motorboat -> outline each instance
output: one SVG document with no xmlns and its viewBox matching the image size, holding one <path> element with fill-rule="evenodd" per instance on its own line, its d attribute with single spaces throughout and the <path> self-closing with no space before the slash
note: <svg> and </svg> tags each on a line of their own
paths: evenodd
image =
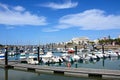
<svg viewBox="0 0 120 80">
<path fill-rule="evenodd" d="M 72 54 L 76 51 L 70 49 L 69 51 L 68 49 L 68 53 Z"/>
<path fill-rule="evenodd" d="M 52 59 L 52 62 L 56 63 L 60 63 L 64 61 L 63 60 L 61 57 L 57 56 L 54 56 L 50 59 Z"/>
<path fill-rule="evenodd" d="M 108 57 L 118 57 L 118 54 L 112 50 L 110 50 L 106 53 L 110 56 Z"/>
<path fill-rule="evenodd" d="M 90 60 L 90 59 L 92 55 L 92 54 L 85 53 L 87 54 L 83 54 L 82 57 L 84 60 Z"/>
<path fill-rule="evenodd" d="M 48 51 L 50 52 L 48 52 L 44 55 L 40 55 L 41 58 L 51 58 L 53 56 L 52 52 Z"/>
<path fill-rule="evenodd" d="M 12 51 L 7 54 L 10 56 L 14 56 L 16 54 L 14 53 L 16 52 Z"/>
<path fill-rule="evenodd" d="M 39 62 L 37 56 L 29 56 L 26 61 L 27 61 L 28 64 L 38 64 Z"/>
<path fill-rule="evenodd" d="M 42 58 L 43 63 L 51 63 L 52 61 L 52 59 L 51 59 L 53 56 L 52 52 L 48 51 L 45 55 L 40 55 L 40 58 Z"/>
<path fill-rule="evenodd" d="M 74 61 L 77 61 L 81 58 L 77 55 L 73 55 L 72 58 Z"/>
<path fill-rule="evenodd" d="M 25 59 L 26 58 L 26 54 L 23 52 L 21 53 L 20 54 L 20 59 Z"/>
<path fill-rule="evenodd" d="M 4 53 L 0 53 L 0 60 L 5 59 L 5 54 Z"/>
</svg>

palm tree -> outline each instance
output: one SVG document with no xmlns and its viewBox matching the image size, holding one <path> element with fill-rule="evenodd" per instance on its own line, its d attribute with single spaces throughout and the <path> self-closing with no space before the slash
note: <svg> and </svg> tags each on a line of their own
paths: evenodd
<svg viewBox="0 0 120 80">
<path fill-rule="evenodd" d="M 118 39 L 114 39 L 116 45 L 120 45 L 120 38 L 116 38 Z"/>
</svg>

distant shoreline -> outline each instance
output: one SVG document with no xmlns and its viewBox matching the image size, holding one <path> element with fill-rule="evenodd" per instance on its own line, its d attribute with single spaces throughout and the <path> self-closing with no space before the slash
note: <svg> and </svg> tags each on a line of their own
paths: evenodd
<svg viewBox="0 0 120 80">
<path fill-rule="evenodd" d="M 85 48 L 85 46 L 84 45 L 54 45 L 49 47 L 52 49 L 52 47 L 55 48 L 66 48 L 64 47 L 69 48 L 75 48 L 75 46 L 77 46 L 77 49 Z M 113 45 L 115 46 L 111 45 L 104 45 L 104 49 L 106 50 L 111 49 L 115 50 L 116 49 L 120 49 L 120 45 Z M 26 46 L 36 46 L 38 45 L 8 45 L 8 47 L 13 46 L 13 47 Z M 98 49 L 102 49 L 102 46 L 100 45 L 96 45 L 97 50 Z M 4 48 L 6 46 L 4 45 L 2 46 L 0 46 L 0 48 Z M 42 48 L 42 46 L 40 46 L 38 47 Z M 45 46 L 44 45 L 44 47 L 45 47 Z"/>
<path fill-rule="evenodd" d="M 110 45 L 106 45 L 105 44 L 104 49 L 108 50 L 106 49 L 120 49 L 120 45 L 114 45 L 116 46 Z M 66 46 L 66 48 L 75 48 L 73 47 L 77 46 L 78 49 L 84 48 L 84 46 L 83 45 L 68 45 L 70 46 Z M 52 46 L 55 48 L 65 48 L 65 46 L 63 45 L 60 45 L 56 46 Z M 100 45 L 95 46 L 99 49 L 101 49 L 103 47 Z"/>
</svg>

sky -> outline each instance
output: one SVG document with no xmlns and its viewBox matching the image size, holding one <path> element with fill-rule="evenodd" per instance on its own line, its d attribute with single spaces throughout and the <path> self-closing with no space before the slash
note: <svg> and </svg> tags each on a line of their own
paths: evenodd
<svg viewBox="0 0 120 80">
<path fill-rule="evenodd" d="M 110 34 L 111 38 L 117 38 L 120 34 L 120 0 L 0 0 L 0 44 L 9 44 L 13 45 L 14 44 L 20 44 L 24 45 L 29 44 L 40 44 L 53 43 L 66 42 L 71 40 L 72 38 L 77 37 L 81 37 L 85 36 L 92 40 L 109 36 Z"/>
</svg>

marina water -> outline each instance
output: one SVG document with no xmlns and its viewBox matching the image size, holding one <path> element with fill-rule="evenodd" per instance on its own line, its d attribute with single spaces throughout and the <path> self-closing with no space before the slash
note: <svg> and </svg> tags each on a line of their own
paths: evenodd
<svg viewBox="0 0 120 80">
<path fill-rule="evenodd" d="M 57 74 L 51 75 L 53 74 L 40 74 L 29 72 L 19 71 L 13 70 L 9 70 L 1 69 L 0 67 L 0 80 L 95 80 L 97 79 L 84 78 L 78 77 L 74 77 L 66 76 Z"/>
</svg>

